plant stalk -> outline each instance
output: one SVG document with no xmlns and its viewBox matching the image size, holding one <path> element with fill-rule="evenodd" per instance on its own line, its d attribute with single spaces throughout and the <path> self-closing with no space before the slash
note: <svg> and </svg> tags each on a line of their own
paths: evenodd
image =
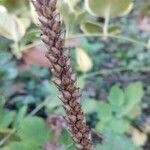
<svg viewBox="0 0 150 150">
<path fill-rule="evenodd" d="M 108 8 L 108 10 L 105 15 L 105 20 L 104 24 L 103 31 L 104 38 L 107 38 L 108 34 L 109 23 L 110 15 L 110 8 Z"/>
</svg>

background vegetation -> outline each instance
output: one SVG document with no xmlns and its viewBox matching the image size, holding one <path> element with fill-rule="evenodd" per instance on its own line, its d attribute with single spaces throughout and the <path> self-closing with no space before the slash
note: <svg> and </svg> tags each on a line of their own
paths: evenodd
<svg viewBox="0 0 150 150">
<path fill-rule="evenodd" d="M 150 27 L 150 2 L 147 0 L 114 0 L 63 0 L 58 2 L 58 8 L 65 25 L 67 34 L 66 47 L 71 48 L 72 66 L 78 77 L 78 84 L 82 92 L 82 103 L 83 109 L 86 114 L 88 124 L 92 129 L 92 135 L 96 150 L 149 150 L 150 148 L 150 89 Z M 46 49 L 40 41 L 40 31 L 36 25 L 39 24 L 34 8 L 29 1 L 23 0 L 0 0 L 0 150 L 59 150 L 75 149 L 70 136 L 66 128 L 67 126 L 64 121 L 62 116 L 65 115 L 61 102 L 57 97 L 58 92 L 51 82 L 52 75 L 48 68 L 48 62 L 45 56 Z"/>
</svg>

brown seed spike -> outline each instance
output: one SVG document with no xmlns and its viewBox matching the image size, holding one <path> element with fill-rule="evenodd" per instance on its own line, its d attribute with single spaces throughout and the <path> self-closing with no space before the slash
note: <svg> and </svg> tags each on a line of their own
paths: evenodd
<svg viewBox="0 0 150 150">
<path fill-rule="evenodd" d="M 63 103 L 67 103 L 68 102 L 64 97 L 63 95 L 60 95 L 59 98 Z"/>
<path fill-rule="evenodd" d="M 49 61 L 49 66 L 53 75 L 56 78 L 52 81 L 55 83 L 61 94 L 61 96 L 59 96 L 60 100 L 63 102 L 63 106 L 66 112 L 66 121 L 68 124 L 71 135 L 76 146 L 77 150 L 93 150 L 93 148 L 90 131 L 86 124 L 85 117 L 81 109 L 80 100 L 80 95 L 79 90 L 76 85 L 76 77 L 72 70 L 71 65 L 69 53 L 69 49 L 65 49 L 65 37 L 66 33 L 65 31 L 61 31 L 61 27 L 60 14 L 56 14 L 56 6 L 57 0 L 34 0 L 33 3 L 36 9 L 41 25 L 40 27 L 42 31 L 42 35 L 41 38 L 42 40 L 46 45 L 48 52 L 45 54 Z"/>
<path fill-rule="evenodd" d="M 46 35 L 42 35 L 41 38 L 44 43 L 49 44 L 49 37 Z"/>
<path fill-rule="evenodd" d="M 55 80 L 52 80 L 56 85 L 60 87 L 61 84 L 61 80 L 57 79 L 53 79 Z"/>
<path fill-rule="evenodd" d="M 58 14 L 54 16 L 54 21 L 59 22 L 60 22 L 60 14 Z"/>
<path fill-rule="evenodd" d="M 56 63 L 57 62 L 57 58 L 54 57 L 54 56 L 50 54 L 46 56 L 48 57 L 46 58 L 50 59 L 51 62 Z"/>
<path fill-rule="evenodd" d="M 34 0 L 32 0 L 32 4 L 34 5 L 35 9 L 38 9 L 36 10 L 40 9 L 41 6 L 38 1 Z"/>
<path fill-rule="evenodd" d="M 55 11 L 57 2 L 57 0 L 46 0 L 50 2 L 48 2 L 48 7 L 51 7 L 52 11 Z"/>
<path fill-rule="evenodd" d="M 65 32 L 61 32 L 59 38 L 63 40 L 65 39 L 66 32 L 64 31 Z"/>
<path fill-rule="evenodd" d="M 40 16 L 39 15 L 39 20 L 43 25 L 47 25 L 48 23 L 48 19 L 46 17 Z"/>
</svg>

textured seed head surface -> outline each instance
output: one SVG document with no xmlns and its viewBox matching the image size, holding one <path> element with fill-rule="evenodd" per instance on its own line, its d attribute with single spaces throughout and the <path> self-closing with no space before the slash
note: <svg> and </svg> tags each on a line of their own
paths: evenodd
<svg viewBox="0 0 150 150">
<path fill-rule="evenodd" d="M 60 91 L 61 95 L 59 97 L 62 102 L 63 102 L 66 113 L 67 114 L 65 118 L 69 126 L 69 130 L 75 144 L 78 150 L 93 150 L 92 142 L 91 137 L 90 131 L 86 124 L 85 118 L 80 105 L 80 95 L 79 90 L 76 85 L 76 76 L 72 72 L 70 61 L 69 50 L 65 49 L 64 44 L 65 46 L 65 32 L 61 32 L 61 26 L 60 15 L 55 13 L 57 0 L 35 0 L 33 1 L 32 1 L 35 8 L 39 17 L 40 24 L 40 28 L 42 31 L 41 39 L 45 44 L 48 50 L 46 56 L 48 59 L 50 63 L 50 67 L 51 71 L 55 77 L 53 81 L 56 85 Z"/>
</svg>

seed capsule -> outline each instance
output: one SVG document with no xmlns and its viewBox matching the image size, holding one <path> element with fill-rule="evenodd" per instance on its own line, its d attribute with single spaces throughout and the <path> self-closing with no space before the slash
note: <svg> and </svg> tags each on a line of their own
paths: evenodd
<svg viewBox="0 0 150 150">
<path fill-rule="evenodd" d="M 61 74 L 62 70 L 62 67 L 57 64 L 56 65 L 55 63 L 54 68 L 57 72 Z"/>
<path fill-rule="evenodd" d="M 44 25 L 47 25 L 48 23 L 48 19 L 47 18 L 43 16 L 40 16 L 38 17 L 40 22 Z"/>
<path fill-rule="evenodd" d="M 70 99 L 71 98 L 71 94 L 67 91 L 62 91 L 64 96 L 66 99 Z"/>
<path fill-rule="evenodd" d="M 41 38 L 44 43 L 49 44 L 49 37 L 45 35 L 42 35 Z"/>
<path fill-rule="evenodd" d="M 75 122 L 76 120 L 76 116 L 73 115 L 69 115 L 68 117 L 70 121 Z"/>
<path fill-rule="evenodd" d="M 48 53 L 47 58 L 49 58 L 51 62 L 56 63 L 57 61 L 57 57 L 56 59 L 53 55 L 49 54 Z"/>
<path fill-rule="evenodd" d="M 32 0 L 32 3 L 36 9 L 39 9 L 41 6 L 37 0 Z"/>
<path fill-rule="evenodd" d="M 62 85 L 61 84 L 61 80 L 59 79 L 54 79 L 53 82 L 58 86 Z"/>
<path fill-rule="evenodd" d="M 69 100 L 67 100 L 62 96 L 64 95 L 60 95 L 59 98 L 63 103 L 65 103 Z"/>
</svg>

